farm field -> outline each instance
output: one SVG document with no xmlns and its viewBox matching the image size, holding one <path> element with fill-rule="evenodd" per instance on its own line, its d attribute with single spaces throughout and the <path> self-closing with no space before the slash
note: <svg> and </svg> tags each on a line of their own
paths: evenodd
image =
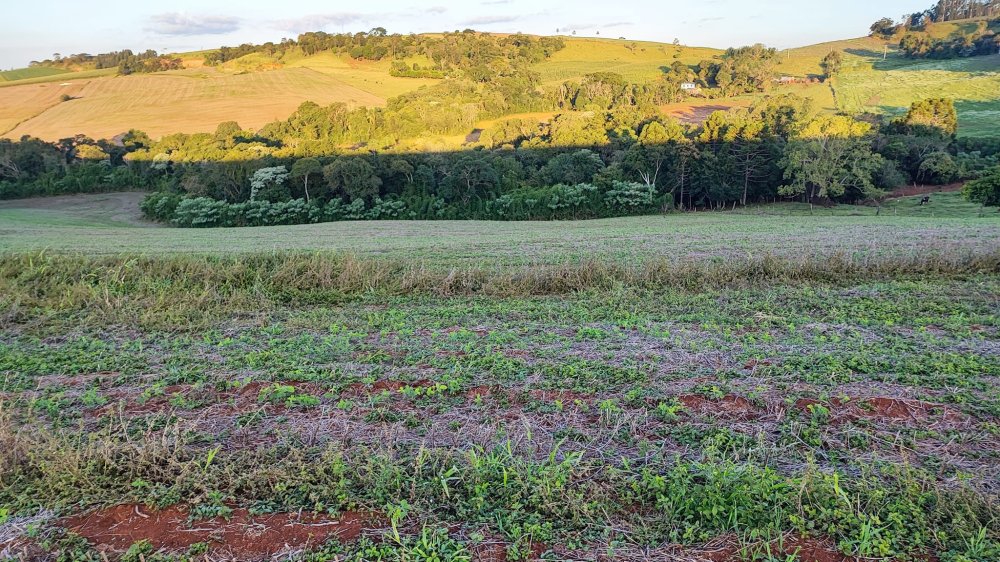
<svg viewBox="0 0 1000 562">
<path fill-rule="evenodd" d="M 61 69 L 45 67 L 36 67 L 32 68 L 26 68 L 14 70 L 0 71 L 0 83 L 49 77 L 67 73 L 69 71 Z"/>
<path fill-rule="evenodd" d="M 380 106 L 388 98 L 431 84 L 432 80 L 397 78 L 388 75 L 388 63 L 354 63 L 327 53 L 310 57 L 295 57 L 284 67 L 273 70 L 242 71 L 234 67 L 228 71 L 209 68 L 197 68 L 147 75 L 122 77 L 108 76 L 108 71 L 68 73 L 42 78 L 40 83 L 29 80 L 0 86 L 0 135 L 15 139 L 27 133 L 50 141 L 83 133 L 94 138 L 109 138 L 133 128 L 144 130 L 155 138 L 172 133 L 212 132 L 221 121 L 235 120 L 244 127 L 257 129 L 269 122 L 286 118 L 305 100 L 325 105 L 339 101 L 352 106 Z M 59 104 L 63 93 L 78 98 Z M 62 86 L 51 80 L 65 77 L 68 85 Z"/>
<path fill-rule="evenodd" d="M 304 101 L 310 100 L 323 104 L 341 101 L 354 106 L 383 104 L 384 99 L 349 85 L 331 76 L 303 68 L 244 74 L 225 74 L 211 69 L 189 70 L 138 76 L 112 77 L 88 81 L 79 86 L 74 83 L 76 99 L 56 105 L 7 132 L 5 136 L 17 138 L 27 133 L 49 141 L 80 133 L 96 138 L 109 138 L 133 128 L 143 130 L 156 137 L 178 132 L 211 132 L 220 121 L 235 120 L 245 127 L 256 129 L 271 121 L 286 118 Z M 7 105 L 12 97 L 20 95 L 23 87 L 0 89 L 0 106 Z"/>
<path fill-rule="evenodd" d="M 995 560 L 999 553 L 1000 481 L 1000 217 L 963 204 L 953 192 L 932 195 L 940 216 L 923 216 L 911 197 L 887 203 L 878 217 L 847 207 L 813 215 L 795 205 L 750 208 L 744 214 L 712 213 L 561 223 L 360 223 L 200 231 L 149 227 L 134 214 L 140 193 L 4 202 L 0 212 L 0 484 L 0 558 L 83 560 L 419 560 L 430 551 L 444 560 L 568 560 L 802 561 L 911 560 L 922 554 L 953 562 Z"/>
<path fill-rule="evenodd" d="M 391 221 L 330 223 L 262 228 L 192 230 L 155 227 L 141 220 L 137 205 L 144 193 L 73 196 L 0 202 L 0 246 L 7 251 L 68 251 L 98 254 L 133 252 L 148 254 L 209 254 L 250 253 L 296 250 L 348 252 L 394 258 L 420 259 L 439 265 L 474 265 L 487 255 L 511 264 L 555 263 L 591 258 L 639 261 L 658 256 L 690 258 L 760 255 L 827 255 L 839 251 L 849 255 L 888 255 L 917 253 L 933 240 L 933 248 L 961 252 L 991 248 L 1000 237 L 1000 214 L 963 201 L 957 192 L 934 195 L 934 205 L 920 208 L 918 196 L 887 203 L 878 217 L 875 208 L 843 205 L 831 209 L 815 208 L 811 217 L 808 207 L 794 204 L 754 207 L 738 211 L 561 222 Z"/>
</svg>

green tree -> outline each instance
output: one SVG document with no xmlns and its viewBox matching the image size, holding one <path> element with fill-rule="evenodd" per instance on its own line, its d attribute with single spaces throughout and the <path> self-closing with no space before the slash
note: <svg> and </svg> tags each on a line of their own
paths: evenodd
<svg viewBox="0 0 1000 562">
<path fill-rule="evenodd" d="M 875 37 L 886 38 L 892 37 L 896 31 L 896 26 L 894 21 L 890 18 L 883 18 L 873 23 L 870 27 L 871 35 Z"/>
<path fill-rule="evenodd" d="M 293 165 L 291 171 L 291 178 L 302 181 L 306 201 L 310 202 L 309 184 L 310 178 L 320 176 L 324 173 L 321 163 L 315 158 L 308 157 L 297 160 Z"/>
<path fill-rule="evenodd" d="M 1000 167 L 996 167 L 981 178 L 966 183 L 963 189 L 963 195 L 967 200 L 979 203 L 985 206 L 1000 206 Z"/>
<path fill-rule="evenodd" d="M 913 103 L 906 116 L 902 119 L 902 123 L 909 133 L 917 135 L 945 137 L 953 137 L 958 131 L 958 116 L 953 100 L 942 98 L 933 98 L 919 101 Z"/>
<path fill-rule="evenodd" d="M 539 175 L 542 183 L 546 185 L 552 185 L 561 184 L 572 185 L 591 182 L 593 178 L 605 165 L 599 155 L 589 149 L 581 149 L 574 152 L 561 154 L 551 159 L 540 171 Z"/>
<path fill-rule="evenodd" d="M 289 176 L 288 169 L 282 166 L 257 169 L 250 177 L 251 192 L 250 197 L 250 201 L 262 200 L 273 202 L 280 202 L 290 200 L 290 192 L 285 184 Z"/>
<path fill-rule="evenodd" d="M 825 74 L 828 78 L 839 74 L 842 68 L 843 62 L 843 56 L 841 52 L 836 50 L 830 52 L 822 59 L 821 64 Z"/>
<path fill-rule="evenodd" d="M 501 179 L 492 162 L 477 151 L 459 155 L 455 160 L 445 167 L 444 177 L 439 187 L 439 193 L 447 199 L 454 201 L 461 201 L 467 205 L 474 199 L 487 199 L 496 194 L 501 183 Z"/>
<path fill-rule="evenodd" d="M 242 132 L 242 130 L 236 121 L 228 121 L 218 124 L 215 135 L 216 140 L 222 141 L 231 140 L 236 136 Z"/>
<path fill-rule="evenodd" d="M 950 183 L 955 180 L 959 172 L 958 166 L 951 155 L 946 152 L 940 151 L 932 153 L 925 158 L 921 163 L 918 170 L 918 180 L 926 183 L 938 185 Z"/>
<path fill-rule="evenodd" d="M 786 196 L 803 196 L 811 203 L 817 198 L 839 199 L 845 197 L 852 199 L 874 198 L 882 194 L 873 181 L 882 168 L 885 160 L 879 155 L 872 152 L 869 140 L 865 136 L 870 130 L 870 125 L 844 116 L 826 116 L 818 118 L 806 125 L 798 137 L 789 143 L 781 163 L 787 184 L 779 188 L 779 194 Z"/>
<path fill-rule="evenodd" d="M 93 144 L 84 144 L 76 147 L 76 155 L 80 160 L 97 161 L 107 160 L 109 157 L 108 153 L 98 146 Z"/>
<path fill-rule="evenodd" d="M 373 167 L 361 157 L 354 157 L 348 156 L 339 158 L 322 169 L 331 195 L 338 193 L 345 195 L 352 201 L 362 200 L 369 201 L 379 194 L 379 190 L 383 181 L 376 175 Z"/>
</svg>

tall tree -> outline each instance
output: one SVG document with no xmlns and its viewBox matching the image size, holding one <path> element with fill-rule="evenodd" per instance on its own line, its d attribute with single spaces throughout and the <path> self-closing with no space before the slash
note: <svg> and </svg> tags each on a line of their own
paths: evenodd
<svg viewBox="0 0 1000 562">
<path fill-rule="evenodd" d="M 343 194 L 352 201 L 362 200 L 369 201 L 379 194 L 379 190 L 383 181 L 376 175 L 373 166 L 360 157 L 341 157 L 323 168 L 324 177 L 327 183 L 329 195 Z"/>
<path fill-rule="evenodd" d="M 985 206 L 1000 206 L 1000 167 L 994 168 L 981 178 L 970 182 L 966 183 L 963 189 L 963 194 L 967 200 L 980 203 Z"/>
<path fill-rule="evenodd" d="M 305 198 L 308 203 L 310 201 L 309 184 L 310 179 L 314 177 L 320 177 L 323 173 L 323 169 L 321 163 L 316 158 L 308 157 L 297 160 L 293 165 L 291 171 L 291 177 L 297 180 L 301 180 L 303 184 Z"/>
<path fill-rule="evenodd" d="M 874 184 L 874 176 L 883 166 L 883 158 L 871 150 L 870 141 L 865 137 L 870 131 L 870 125 L 845 116 L 823 116 L 809 123 L 798 136 L 790 142 L 781 164 L 787 184 L 779 189 L 779 193 L 786 196 L 804 196 L 811 205 L 816 198 L 837 199 L 843 197 L 854 199 L 873 198 L 881 193 Z"/>
</svg>

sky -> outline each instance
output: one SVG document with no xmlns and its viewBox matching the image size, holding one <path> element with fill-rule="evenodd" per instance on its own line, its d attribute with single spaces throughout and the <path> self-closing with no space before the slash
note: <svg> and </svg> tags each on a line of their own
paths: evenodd
<svg viewBox="0 0 1000 562">
<path fill-rule="evenodd" d="M 785 48 L 865 35 L 870 24 L 881 17 L 897 17 L 929 7 L 931 0 L 629 0 L 431 0 L 421 3 L 410 0 L 377 0 L 368 2 L 335 0 L 177 0 L 164 2 L 105 0 L 95 3 L 76 0 L 0 0 L 0 69 L 25 67 L 29 61 L 51 58 L 53 54 L 98 53 L 124 49 L 180 52 L 293 38 L 303 31 L 358 32 L 381 26 L 394 33 L 454 31 L 469 28 L 481 31 L 576 35 L 670 42 L 677 38 L 685 45 L 723 48 L 760 42 L 774 47 Z"/>
</svg>

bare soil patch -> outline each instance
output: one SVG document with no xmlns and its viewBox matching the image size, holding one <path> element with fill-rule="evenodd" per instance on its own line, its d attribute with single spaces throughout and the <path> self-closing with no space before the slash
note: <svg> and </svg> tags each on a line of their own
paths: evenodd
<svg viewBox="0 0 1000 562">
<path fill-rule="evenodd" d="M 138 541 L 148 540 L 154 549 L 176 552 L 186 550 L 196 543 L 207 543 L 210 549 L 219 549 L 238 560 L 259 560 L 279 554 L 319 545 L 333 538 L 346 541 L 356 539 L 372 516 L 357 512 L 347 512 L 336 518 L 320 515 L 283 513 L 254 516 L 244 509 L 234 509 L 230 518 L 190 521 L 187 508 L 177 506 L 158 511 L 136 504 L 124 504 L 62 520 L 61 525 L 78 534 L 102 551 L 121 552 Z"/>
</svg>

